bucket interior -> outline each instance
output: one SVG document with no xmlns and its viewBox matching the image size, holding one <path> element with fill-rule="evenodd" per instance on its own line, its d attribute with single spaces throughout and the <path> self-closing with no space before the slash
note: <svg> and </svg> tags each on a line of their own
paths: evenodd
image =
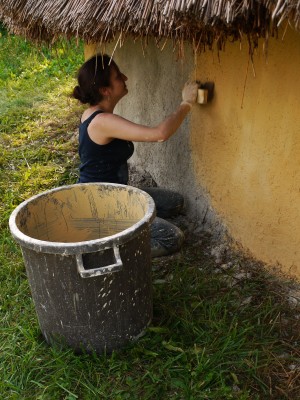
<svg viewBox="0 0 300 400">
<path fill-rule="evenodd" d="M 148 209 L 148 197 L 140 191 L 125 187 L 99 185 L 88 184 L 90 185 L 76 185 L 49 192 L 35 198 L 31 201 L 28 201 L 19 211 L 16 216 L 16 224 L 19 230 L 24 234 L 33 238 L 45 241 L 70 243 L 75 242 L 89 241 L 102 238 L 116 234 L 130 227 L 142 219 L 145 215 Z"/>
</svg>

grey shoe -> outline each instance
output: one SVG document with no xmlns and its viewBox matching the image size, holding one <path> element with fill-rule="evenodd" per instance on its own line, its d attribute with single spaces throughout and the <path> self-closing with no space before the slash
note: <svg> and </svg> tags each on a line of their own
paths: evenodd
<svg viewBox="0 0 300 400">
<path fill-rule="evenodd" d="M 181 247 L 184 240 L 184 235 L 182 231 L 178 227 L 167 221 L 157 217 L 151 225 L 151 258 L 164 256 L 172 254 L 180 250 Z"/>
</svg>

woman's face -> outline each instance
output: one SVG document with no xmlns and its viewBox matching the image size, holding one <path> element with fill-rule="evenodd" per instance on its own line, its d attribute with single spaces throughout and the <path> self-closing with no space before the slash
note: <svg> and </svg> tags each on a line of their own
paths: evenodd
<svg viewBox="0 0 300 400">
<path fill-rule="evenodd" d="M 117 101 L 119 100 L 128 93 L 128 90 L 125 82 L 128 80 L 127 76 L 122 73 L 116 65 L 113 65 L 111 68 L 110 84 L 111 94 Z"/>
</svg>

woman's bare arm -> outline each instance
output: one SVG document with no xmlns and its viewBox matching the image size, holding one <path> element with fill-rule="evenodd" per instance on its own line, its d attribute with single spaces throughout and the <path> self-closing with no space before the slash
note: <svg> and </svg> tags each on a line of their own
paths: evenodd
<svg viewBox="0 0 300 400">
<path fill-rule="evenodd" d="M 97 115 L 89 126 L 88 130 L 90 138 L 97 143 L 101 144 L 105 144 L 115 138 L 132 141 L 141 142 L 163 142 L 173 135 L 179 127 L 190 110 L 190 106 L 184 103 L 177 107 L 179 108 L 155 127 L 149 127 L 134 123 L 114 114 L 104 113 Z"/>
</svg>

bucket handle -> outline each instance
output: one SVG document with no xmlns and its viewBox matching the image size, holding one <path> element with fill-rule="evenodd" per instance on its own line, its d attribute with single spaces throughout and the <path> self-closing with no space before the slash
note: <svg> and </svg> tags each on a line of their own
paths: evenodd
<svg viewBox="0 0 300 400">
<path fill-rule="evenodd" d="M 113 247 L 114 255 L 115 259 L 115 263 L 113 264 L 97 268 L 89 269 L 87 271 L 84 267 L 82 254 L 77 254 L 76 257 L 77 266 L 77 270 L 82 278 L 87 278 L 94 277 L 119 271 L 122 269 L 123 265 L 120 255 L 118 246 L 114 244 Z"/>
</svg>

